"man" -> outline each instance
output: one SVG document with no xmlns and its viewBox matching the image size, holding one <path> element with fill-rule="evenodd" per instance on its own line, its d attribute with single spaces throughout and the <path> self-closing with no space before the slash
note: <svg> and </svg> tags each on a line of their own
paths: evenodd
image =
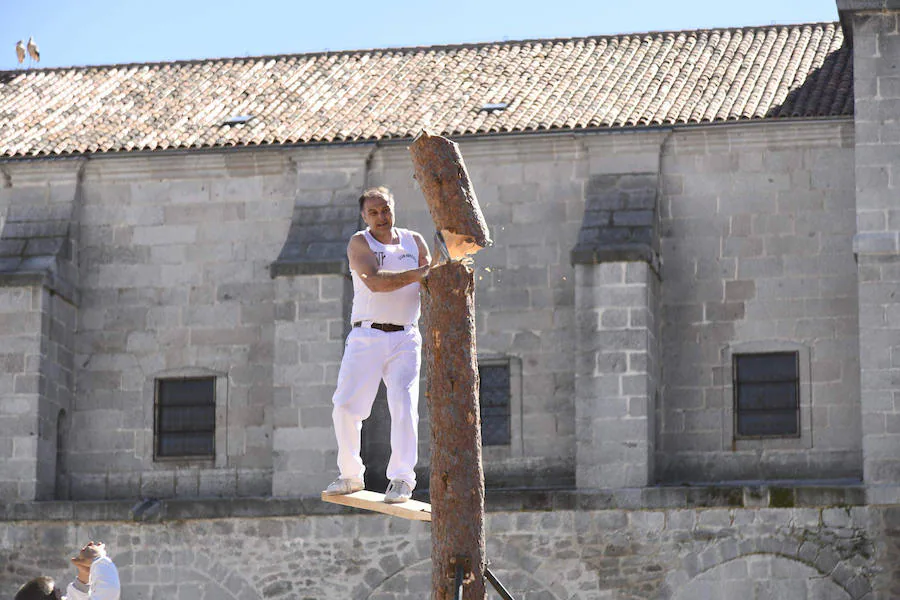
<svg viewBox="0 0 900 600">
<path fill-rule="evenodd" d="M 79 554 L 71 559 L 77 571 L 76 579 L 68 585 L 66 600 L 120 600 L 120 585 L 117 568 L 111 559 L 107 555 L 104 543 L 91 541 L 81 549 Z"/>
<path fill-rule="evenodd" d="M 23 585 L 15 595 L 14 600 L 120 600 L 120 586 L 117 569 L 106 553 L 105 544 L 92 541 L 81 548 L 79 554 L 70 559 L 76 569 L 76 579 L 68 585 L 67 595 L 62 597 L 62 590 L 56 586 L 52 577 L 43 576 L 35 578 Z"/>
<path fill-rule="evenodd" d="M 347 250 L 354 290 L 351 318 L 352 328 L 347 340 L 333 400 L 333 419 L 338 447 L 339 478 L 326 488 L 325 495 L 341 495 L 364 489 L 364 465 L 360 456 L 360 434 L 363 420 L 369 416 L 380 381 L 384 379 L 391 418 L 391 455 L 386 472 L 390 483 L 385 494 L 385 503 L 398 503 L 408 501 L 416 484 L 414 468 L 417 460 L 418 397 L 422 339 L 417 326 L 420 310 L 419 285 L 428 273 L 431 260 L 427 245 L 419 233 L 394 227 L 394 198 L 386 187 L 366 189 L 359 199 L 360 212 L 367 228 L 351 236 Z"/>
</svg>

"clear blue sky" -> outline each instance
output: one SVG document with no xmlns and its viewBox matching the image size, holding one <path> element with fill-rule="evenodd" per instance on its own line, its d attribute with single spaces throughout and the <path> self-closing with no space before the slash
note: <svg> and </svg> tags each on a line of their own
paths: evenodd
<svg viewBox="0 0 900 600">
<path fill-rule="evenodd" d="M 233 56 L 249 56 L 402 46 L 448 44 L 536 38 L 573 37 L 605 34 L 838 20 L 834 0 L 465 0 L 434 2 L 427 0 L 251 0 L 0 0 L 0 70 L 16 69 L 15 42 L 33 35 L 41 50 L 41 67 L 162 61 Z"/>
</svg>

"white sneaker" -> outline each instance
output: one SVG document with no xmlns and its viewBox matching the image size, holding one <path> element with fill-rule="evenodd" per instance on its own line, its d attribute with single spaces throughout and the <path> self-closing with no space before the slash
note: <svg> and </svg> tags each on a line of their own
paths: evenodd
<svg viewBox="0 0 900 600">
<path fill-rule="evenodd" d="M 325 489 L 323 493 L 328 496 L 333 495 L 344 495 L 360 491 L 364 489 L 364 483 L 362 480 L 351 478 L 338 478 Z"/>
<path fill-rule="evenodd" d="M 410 484 L 405 481 L 399 479 L 395 479 L 390 482 L 385 494 L 384 502 L 390 504 L 406 502 L 411 498 L 412 488 Z"/>
</svg>

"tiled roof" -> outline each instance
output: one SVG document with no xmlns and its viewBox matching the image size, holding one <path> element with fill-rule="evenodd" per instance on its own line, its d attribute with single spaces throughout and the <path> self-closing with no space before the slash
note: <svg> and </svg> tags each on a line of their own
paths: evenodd
<svg viewBox="0 0 900 600">
<path fill-rule="evenodd" d="M 430 131 L 451 135 L 589 128 L 610 128 L 789 117 L 826 117 L 852 114 L 852 56 L 837 22 L 562 39 L 178 62 L 0 72 L 0 156 L 8 157 L 183 148 L 357 141 L 409 137 L 426 125 Z M 222 122 L 236 115 L 254 115 L 246 124 L 226 126 Z M 482 110 L 488 103 L 507 103 L 505 110 Z"/>
</svg>

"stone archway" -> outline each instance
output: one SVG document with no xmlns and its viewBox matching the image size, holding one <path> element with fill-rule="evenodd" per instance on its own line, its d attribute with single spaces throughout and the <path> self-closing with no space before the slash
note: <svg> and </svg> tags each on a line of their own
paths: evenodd
<svg viewBox="0 0 900 600">
<path fill-rule="evenodd" d="M 419 600 L 430 595 L 431 587 L 431 561 L 430 557 L 412 564 L 388 576 L 361 597 L 366 600 L 376 597 L 380 600 Z"/>
<path fill-rule="evenodd" d="M 782 536 L 745 539 L 739 544 L 731 540 L 724 540 L 687 555 L 681 561 L 682 568 L 669 572 L 660 598 L 676 600 L 693 600 L 700 597 L 729 600 L 736 598 L 776 597 L 788 600 L 858 600 L 867 596 L 871 591 L 871 582 L 859 573 L 859 569 L 844 563 L 846 559 L 817 541 L 807 540 L 801 543 L 795 539 Z"/>
<path fill-rule="evenodd" d="M 781 600 L 852 600 L 850 593 L 827 576 L 810 566 L 794 559 L 774 554 L 752 554 L 739 557 L 718 565 L 698 575 L 678 590 L 673 600 L 694 600 L 701 598 L 712 600 L 723 600 L 767 598 L 777 598 Z"/>
</svg>

